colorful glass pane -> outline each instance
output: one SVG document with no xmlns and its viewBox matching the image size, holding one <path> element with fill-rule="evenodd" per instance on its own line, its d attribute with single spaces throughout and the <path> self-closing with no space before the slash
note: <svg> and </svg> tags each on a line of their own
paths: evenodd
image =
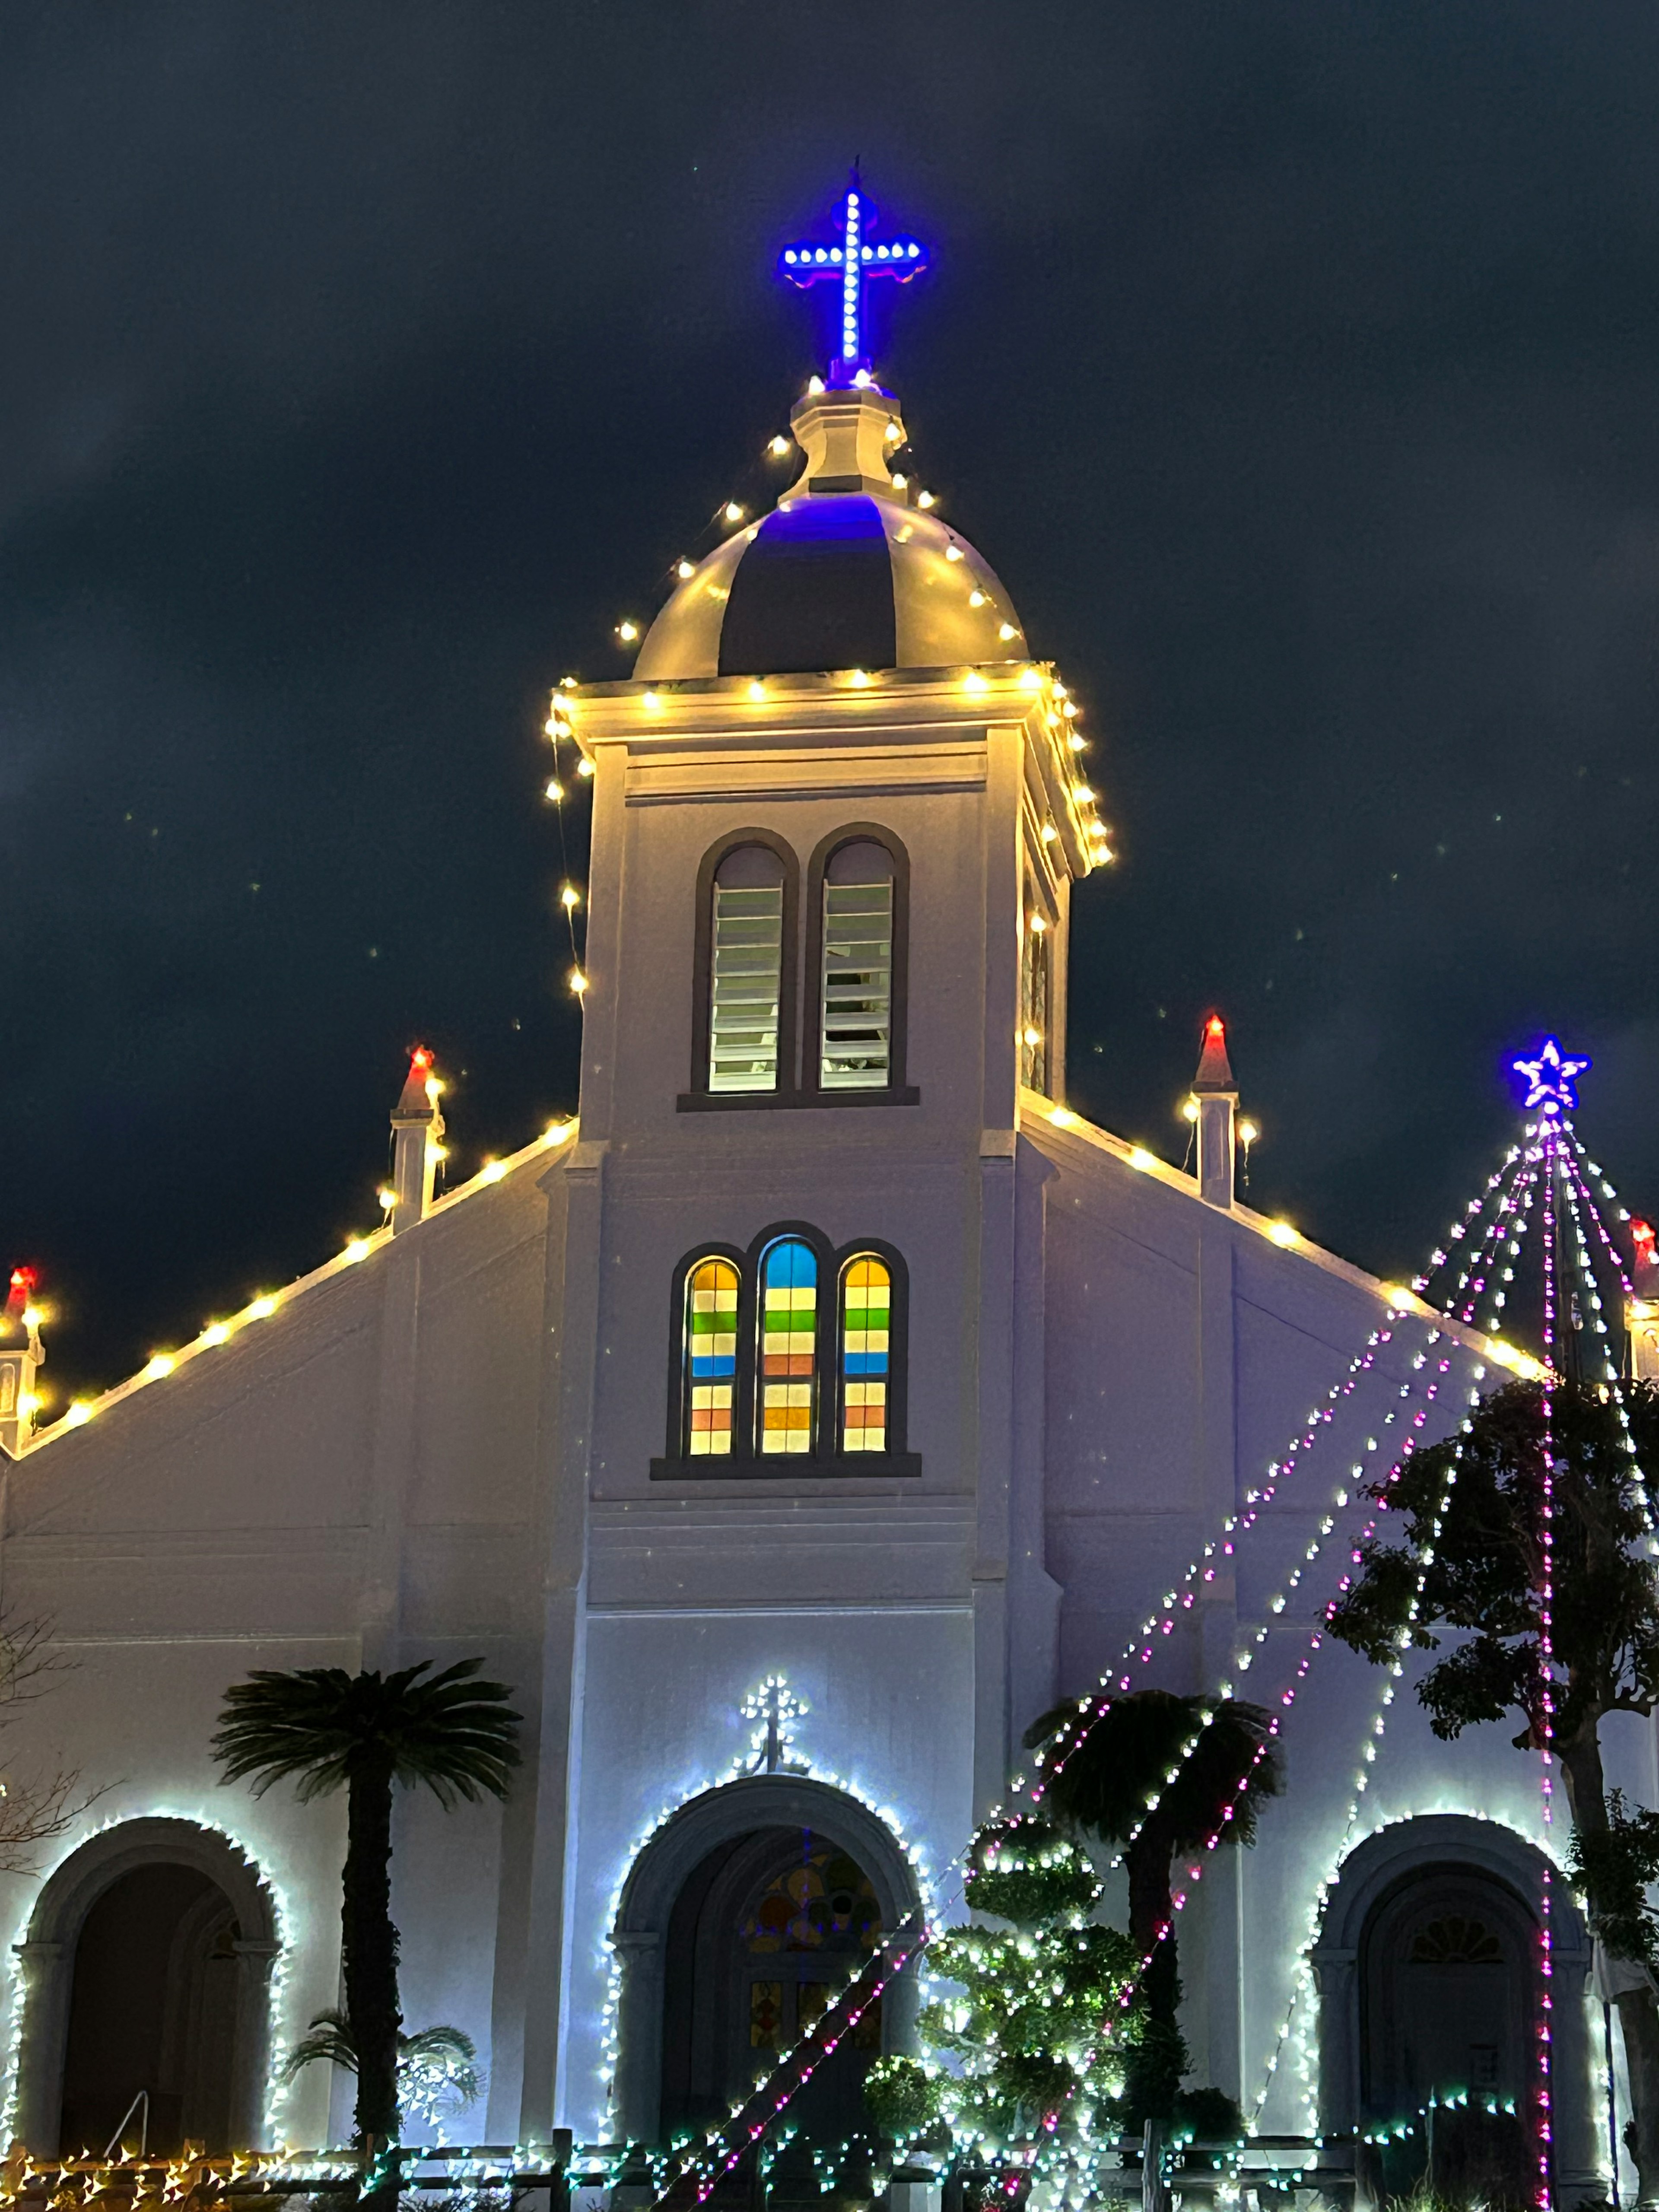
<svg viewBox="0 0 1659 2212">
<path fill-rule="evenodd" d="M 842 1449 L 846 1452 L 884 1452 L 887 1448 L 888 1391 L 890 1370 L 890 1272 L 883 1261 L 867 1254 L 851 1260 L 843 1272 L 842 1328 Z"/>
<path fill-rule="evenodd" d="M 754 1981 L 750 1984 L 750 2044 L 751 2048 L 771 2051 L 777 2049 L 782 2015 L 783 1984 L 776 1981 Z"/>
<path fill-rule="evenodd" d="M 732 1423 L 737 1361 L 738 1271 L 732 1262 L 712 1258 L 696 1266 L 688 1275 L 685 1330 L 686 1431 L 684 1442 L 687 1455 L 730 1455 L 732 1446 Z"/>
<path fill-rule="evenodd" d="M 813 1449 L 816 1406 L 817 1258 L 809 1245 L 790 1237 L 774 1243 L 765 1254 L 762 1267 L 760 1449 L 763 1454 L 809 1454 Z"/>
<path fill-rule="evenodd" d="M 872 1883 L 859 1864 L 837 1847 L 815 1837 L 805 1857 L 773 1879 L 742 1925 L 742 1938 L 750 1954 L 873 1950 L 882 1933 L 880 1910 Z"/>
</svg>

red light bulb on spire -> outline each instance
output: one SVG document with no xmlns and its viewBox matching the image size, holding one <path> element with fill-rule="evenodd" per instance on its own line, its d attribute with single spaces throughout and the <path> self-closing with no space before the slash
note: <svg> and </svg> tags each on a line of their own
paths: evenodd
<svg viewBox="0 0 1659 2212">
<path fill-rule="evenodd" d="M 1632 1220 L 1631 1228 L 1636 1262 L 1640 1267 L 1651 1267 L 1659 1263 L 1659 1248 L 1654 1226 L 1644 1219 L 1638 1218 Z"/>
</svg>

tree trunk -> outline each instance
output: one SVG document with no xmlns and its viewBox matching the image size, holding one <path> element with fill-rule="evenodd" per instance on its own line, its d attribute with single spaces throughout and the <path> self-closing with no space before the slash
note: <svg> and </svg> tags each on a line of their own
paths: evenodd
<svg viewBox="0 0 1659 2212">
<path fill-rule="evenodd" d="M 357 2146 L 381 2154 L 398 2138 L 398 2042 L 401 2024 L 398 1984 L 398 1936 L 390 1911 L 392 1785 L 392 1761 L 386 1758 L 358 1766 L 351 1775 L 348 1795 L 349 1840 L 343 1879 L 342 1941 L 345 2002 L 357 2063 L 356 2124 Z M 374 2212 L 392 2212 L 398 2194 L 395 2169 L 361 2199 Z"/>
<path fill-rule="evenodd" d="M 1124 1854 L 1129 1887 L 1129 1932 L 1139 1957 L 1152 1956 L 1141 1982 L 1148 2018 L 1142 2042 L 1129 2051 L 1127 2068 L 1127 2100 L 1133 2125 L 1141 2125 L 1146 2118 L 1169 2119 L 1188 2064 L 1188 2052 L 1177 2022 L 1181 1990 L 1170 1876 L 1172 1844 L 1149 1823 Z M 1160 1929 L 1170 1929 L 1159 1942 Z"/>
<path fill-rule="evenodd" d="M 1650 1986 L 1629 1990 L 1614 1999 L 1626 2052 L 1632 2112 L 1626 2138 L 1638 2169 L 1639 2204 L 1659 2207 L 1659 2004 Z M 1596 1719 L 1591 1718 L 1572 1741 L 1557 1747 L 1564 1784 L 1575 1826 L 1583 1836 L 1599 1836 L 1608 1830 L 1604 1778 Z M 1628 1964 L 1645 1968 L 1645 1960 L 1622 1960 Z M 1595 1899 L 1589 1900 L 1593 1921 Z"/>
</svg>

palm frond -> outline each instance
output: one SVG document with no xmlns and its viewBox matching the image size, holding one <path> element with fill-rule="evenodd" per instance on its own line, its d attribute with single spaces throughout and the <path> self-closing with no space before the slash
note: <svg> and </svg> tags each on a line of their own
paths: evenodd
<svg viewBox="0 0 1659 2212">
<path fill-rule="evenodd" d="M 280 1779 L 295 1778 L 303 1802 L 346 1786 L 356 1771 L 372 1766 L 408 1786 L 425 1785 L 448 1809 L 461 1797 L 475 1802 L 484 1796 L 504 1796 L 520 1758 L 517 1735 L 520 1717 L 508 1705 L 510 1692 L 501 1683 L 476 1680 L 483 1661 L 475 1658 L 454 1663 L 428 1679 L 432 1661 L 384 1676 L 372 1670 L 352 1675 L 337 1668 L 256 1671 L 228 1691 L 211 1748 L 228 1783 L 247 1778 L 260 1795 Z"/>
<path fill-rule="evenodd" d="M 472 2103 L 481 2093 L 483 2078 L 473 2039 L 457 2027 L 438 2024 L 398 2038 L 398 2069 L 400 2099 L 412 2109 L 422 2106 L 429 2118 L 448 2103 L 459 2107 Z M 307 2065 L 326 2060 L 354 2074 L 357 2071 L 357 2054 L 348 2017 L 342 2010 L 328 2009 L 311 2017 L 308 2033 L 287 2054 L 279 2069 L 279 2080 L 289 2084 Z"/>
<path fill-rule="evenodd" d="M 1061 1823 L 1118 1843 L 1154 1829 L 1176 1850 L 1194 1848 L 1215 1832 L 1220 1842 L 1254 1842 L 1260 1803 L 1282 1789 L 1282 1764 L 1273 1735 L 1273 1716 L 1263 1708 L 1237 1698 L 1215 1703 L 1149 1688 L 1112 1699 L 1072 1701 L 1042 1716 L 1024 1734 L 1026 1747 L 1037 1749 L 1049 1808 Z M 1158 1810 L 1149 1816 L 1147 1797 L 1156 1795 Z"/>
<path fill-rule="evenodd" d="M 310 2032 L 296 2044 L 283 2059 L 278 2071 L 278 2079 L 285 2085 L 292 2082 L 307 2065 L 327 2060 L 355 2073 L 356 2065 L 356 2051 L 346 2015 L 339 2010 L 326 2010 L 313 2016 L 308 2025 Z"/>
</svg>

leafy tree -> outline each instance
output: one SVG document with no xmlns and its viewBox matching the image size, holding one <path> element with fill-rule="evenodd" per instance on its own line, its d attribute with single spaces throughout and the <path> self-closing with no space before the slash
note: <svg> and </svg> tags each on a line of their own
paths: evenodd
<svg viewBox="0 0 1659 2212">
<path fill-rule="evenodd" d="M 1048 1808 L 1062 1827 L 1122 1847 L 1129 1887 L 1129 1932 L 1138 1961 L 1151 1955 L 1144 1981 L 1148 2020 L 1130 2064 L 1123 2110 L 1127 2124 L 1139 2128 L 1146 2119 L 1180 2120 L 1195 2093 L 1181 2091 L 1189 2057 L 1178 2023 L 1181 1988 L 1173 1906 L 1173 1867 L 1177 1856 L 1201 1848 L 1213 1834 L 1220 1843 L 1253 1844 L 1261 1802 L 1283 1788 L 1273 1719 L 1263 1708 L 1239 1700 L 1211 1700 L 1149 1688 L 1109 1700 L 1071 1700 L 1040 1717 L 1025 1733 L 1026 1747 L 1036 1749 Z"/>
<path fill-rule="evenodd" d="M 410 2034 L 400 2032 L 398 2038 L 398 2090 L 401 2109 L 429 2119 L 473 2103 L 482 2092 L 482 2079 L 473 2041 L 464 2031 L 451 2026 L 437 2025 Z M 313 2016 L 307 2034 L 289 2053 L 281 2068 L 281 2080 L 290 2083 L 307 2064 L 326 2061 L 356 2074 L 357 2055 L 347 2014 L 331 2008 Z"/>
<path fill-rule="evenodd" d="M 355 2127 L 361 2148 L 382 2148 L 396 2141 L 399 2127 L 398 2075 L 401 2020 L 398 1985 L 398 1936 L 390 1910 L 393 1785 L 427 1787 L 447 1809 L 461 1798 L 503 1797 L 519 1757 L 516 1715 L 501 1683 L 474 1680 L 483 1662 L 473 1659 L 455 1663 L 427 1680 L 430 1661 L 391 1674 L 327 1668 L 257 1672 L 228 1691 L 212 1747 L 227 1783 L 248 1778 L 259 1795 L 282 1778 L 295 1778 L 301 1802 L 344 1788 L 348 1804 L 348 1848 L 343 1873 L 342 1941 L 346 2020 L 358 2070 Z M 395 2166 L 368 2189 L 365 2203 L 396 2199 Z"/>
<path fill-rule="evenodd" d="M 1455 1645 L 1425 1674 L 1417 1692 L 1437 1736 L 1454 1740 L 1468 1726 L 1521 1716 L 1516 1747 L 1535 1753 L 1547 1744 L 1558 1758 L 1574 1826 L 1572 1870 L 1595 1932 L 1611 1959 L 1659 1972 L 1659 1930 L 1644 1893 L 1659 1869 L 1659 1816 L 1607 1791 L 1599 1729 L 1607 1713 L 1651 1714 L 1659 1694 L 1659 1604 L 1635 1468 L 1659 1466 L 1659 1390 L 1646 1383 L 1620 1386 L 1638 1461 L 1632 1461 L 1614 1396 L 1603 1386 L 1567 1380 L 1546 1393 L 1540 1382 L 1515 1382 L 1486 1397 L 1457 1436 L 1411 1457 L 1393 1481 L 1374 1486 L 1404 1524 L 1407 1546 L 1375 1540 L 1364 1551 L 1361 1574 L 1330 1625 L 1336 1634 L 1375 1662 L 1391 1661 L 1406 1643 L 1439 1650 L 1444 1631 L 1459 1632 Z M 1639 1971 L 1616 2000 L 1629 2066 L 1634 2118 L 1628 2134 L 1644 2204 L 1659 2199 L 1659 2008 L 1651 1983 Z M 1547 1736 L 1540 1620 L 1547 1470 L 1553 1474 L 1552 1722 Z M 1425 1579 L 1414 1622 L 1407 1616 L 1419 1572 Z"/>
<path fill-rule="evenodd" d="M 960 1984 L 964 1994 L 924 2007 L 920 2023 L 927 2043 L 959 2062 L 959 2074 L 901 2057 L 879 2061 L 866 2079 L 866 2099 L 878 2125 L 893 2135 L 909 2137 L 942 2118 L 962 2141 L 978 2141 L 994 2154 L 1024 2141 L 1066 2145 L 1097 2127 L 1122 2090 L 1124 2054 L 1140 2032 L 1140 2007 L 1128 2000 L 1139 1961 L 1126 1936 L 1091 1921 L 1102 1887 L 1087 1857 L 1047 1820 L 1013 1815 L 981 1826 L 969 1848 L 963 1889 L 969 1907 L 1005 1924 L 955 1929 L 935 1941 L 929 1956 L 937 1973 Z"/>
</svg>

